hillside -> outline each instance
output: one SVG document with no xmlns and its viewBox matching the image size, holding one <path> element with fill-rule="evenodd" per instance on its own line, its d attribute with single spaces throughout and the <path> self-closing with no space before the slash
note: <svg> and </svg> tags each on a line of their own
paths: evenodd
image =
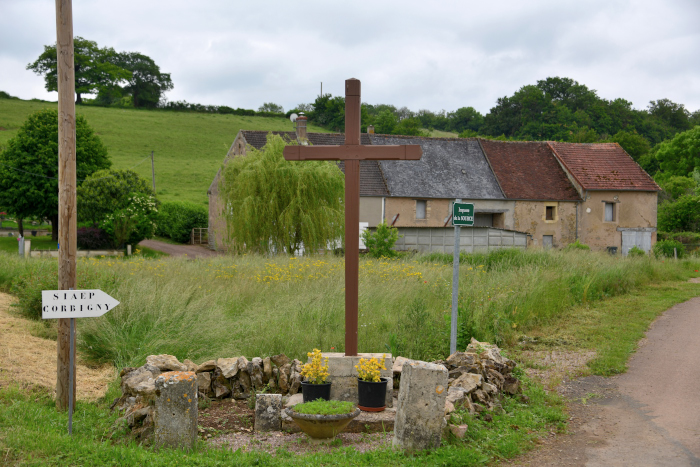
<svg viewBox="0 0 700 467">
<path fill-rule="evenodd" d="M 149 182 L 151 178 L 150 160 L 143 160 L 155 150 L 156 184 L 158 198 L 163 201 L 189 201 L 201 204 L 208 204 L 206 192 L 239 129 L 272 131 L 293 130 L 293 124 L 285 118 L 253 117 L 181 112 L 141 110 L 77 106 L 76 111 L 85 117 L 107 147 L 115 169 L 132 169 Z M 30 113 L 43 108 L 57 108 L 57 103 L 0 99 L 0 148 L 4 148 Z M 320 127 L 309 125 L 309 132 L 328 132 Z"/>
</svg>

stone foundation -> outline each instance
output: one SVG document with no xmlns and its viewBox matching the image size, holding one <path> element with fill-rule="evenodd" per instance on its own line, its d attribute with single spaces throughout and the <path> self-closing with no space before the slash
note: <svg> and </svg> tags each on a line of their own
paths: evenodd
<svg viewBox="0 0 700 467">
<path fill-rule="evenodd" d="M 358 394 L 357 381 L 358 373 L 355 366 L 358 365 L 361 358 L 367 359 L 376 358 L 381 360 L 383 354 L 385 357 L 385 364 L 386 370 L 380 370 L 380 376 L 388 379 L 386 401 L 386 407 L 393 407 L 393 371 L 392 373 L 393 360 L 391 354 L 361 353 L 356 356 L 347 356 L 343 353 L 322 353 L 323 358 L 328 358 L 329 376 L 328 381 L 332 382 L 331 391 L 331 399 L 348 401 L 358 404 Z"/>
</svg>

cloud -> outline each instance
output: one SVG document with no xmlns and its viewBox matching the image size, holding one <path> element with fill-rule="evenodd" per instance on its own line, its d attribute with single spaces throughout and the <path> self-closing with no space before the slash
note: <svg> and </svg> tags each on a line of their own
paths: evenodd
<svg viewBox="0 0 700 467">
<path fill-rule="evenodd" d="M 257 109 L 263 102 L 275 102 L 287 109 L 316 98 L 322 81 L 324 92 L 342 96 L 344 79 L 355 76 L 363 81 L 363 101 L 436 110 L 473 106 L 484 114 L 501 98 L 549 76 L 566 76 L 599 91 L 600 97 L 629 99 L 638 108 L 645 108 L 649 100 L 667 97 L 693 110 L 700 108 L 700 64 L 695 58 L 700 45 L 700 3 L 692 0 L 659 1 L 599 0 L 573 3 L 550 0 L 473 2 L 452 1 L 429 4 L 412 0 L 380 2 L 246 2 L 212 1 L 196 4 L 182 0 L 150 2 L 123 0 L 117 12 L 111 3 L 87 0 L 74 3 L 74 33 L 118 50 L 139 51 L 153 58 L 163 71 L 171 73 L 175 88 L 167 94 L 169 99 Z M 23 68 L 40 54 L 44 45 L 55 41 L 54 3 L 49 0 L 4 0 L 0 29 L 1 89 L 24 98 L 48 96 L 39 78 Z"/>
</svg>

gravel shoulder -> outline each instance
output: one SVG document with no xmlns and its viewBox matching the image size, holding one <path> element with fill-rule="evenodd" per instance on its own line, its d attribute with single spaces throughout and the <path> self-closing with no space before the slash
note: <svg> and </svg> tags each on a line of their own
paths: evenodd
<svg viewBox="0 0 700 467">
<path fill-rule="evenodd" d="M 186 256 L 189 258 L 207 258 L 221 255 L 222 253 L 210 250 L 200 245 L 176 245 L 158 241 L 156 240 L 143 240 L 138 244 L 142 246 L 165 253 L 175 257 L 180 256 Z"/>
</svg>

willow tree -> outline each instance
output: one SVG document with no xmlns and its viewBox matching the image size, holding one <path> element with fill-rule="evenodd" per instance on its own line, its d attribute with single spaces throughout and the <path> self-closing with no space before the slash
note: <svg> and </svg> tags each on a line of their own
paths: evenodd
<svg viewBox="0 0 700 467">
<path fill-rule="evenodd" d="M 328 247 L 329 243 L 341 238 L 344 227 L 344 176 L 335 163 L 324 161 L 289 162 L 283 158 L 283 149 L 287 143 L 279 136 L 268 134 L 266 145 L 260 150 L 250 148 L 246 156 L 239 156 L 230 161 L 223 170 L 220 189 L 231 248 L 236 252 L 250 251 L 260 253 L 283 252 L 294 254 L 302 245 L 307 253 Z"/>
</svg>

